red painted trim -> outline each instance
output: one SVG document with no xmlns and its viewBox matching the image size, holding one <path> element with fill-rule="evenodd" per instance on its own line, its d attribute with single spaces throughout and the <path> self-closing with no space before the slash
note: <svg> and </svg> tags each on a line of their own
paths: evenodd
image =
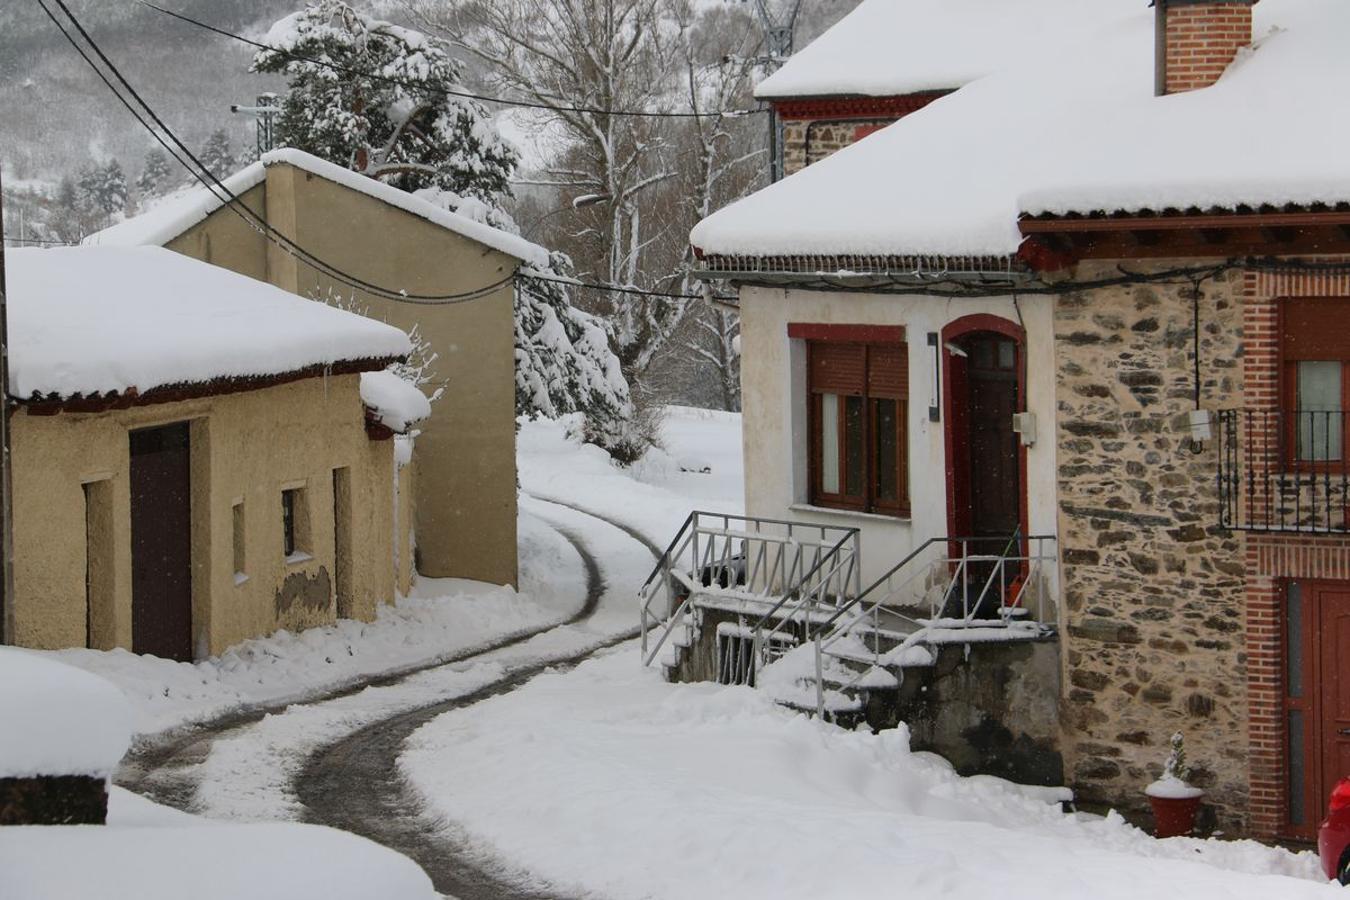
<svg viewBox="0 0 1350 900">
<path fill-rule="evenodd" d="M 834 120 L 880 118 L 898 119 L 921 109 L 951 91 L 929 91 L 880 97 L 850 96 L 784 99 L 771 101 L 775 111 L 782 120 L 795 120 L 829 119 Z"/>
<path fill-rule="evenodd" d="M 905 326 L 808 323 L 788 323 L 788 338 L 797 339 L 858 343 L 905 343 Z"/>
<path fill-rule="evenodd" d="M 953 378 L 953 355 L 944 345 L 968 334 L 978 332 L 990 332 L 1000 334 L 1015 341 L 1017 345 L 1017 364 L 1018 405 L 1020 409 L 1026 409 L 1026 347 L 1025 330 L 1013 321 L 990 314 L 972 314 L 950 322 L 942 330 L 942 397 L 944 425 L 945 476 L 947 493 L 947 524 L 949 536 L 958 536 L 961 523 L 957 514 L 957 497 L 958 479 L 968 479 L 966 473 L 958 473 L 955 461 L 960 454 L 956 445 L 955 424 L 963 422 L 968 429 L 964 407 L 957 409 L 954 403 Z M 1020 481 L 1020 517 L 1023 535 L 1029 534 L 1028 515 L 1027 447 L 1019 444 Z M 969 484 L 964 485 L 968 497 Z"/>
</svg>

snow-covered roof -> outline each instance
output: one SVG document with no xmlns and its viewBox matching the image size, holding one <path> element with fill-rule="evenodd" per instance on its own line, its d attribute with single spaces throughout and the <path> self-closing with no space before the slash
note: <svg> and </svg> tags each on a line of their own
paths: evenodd
<svg viewBox="0 0 1350 900">
<path fill-rule="evenodd" d="M 383 360 L 406 355 L 411 348 L 407 335 L 392 326 L 303 298 L 251 278 L 157 247 L 83 247 L 11 250 L 7 260 L 11 395 L 20 399 L 84 396 L 208 383 L 221 379 L 269 377 L 344 362 Z"/>
<path fill-rule="evenodd" d="M 110 682 L 81 670 L 49 659 L 37 652 L 0 646 L 0 735 L 0 778 L 75 775 L 104 777 L 111 774 L 131 743 L 131 710 L 121 692 Z"/>
<path fill-rule="evenodd" d="M 222 180 L 231 193 L 237 195 L 263 182 L 267 166 L 284 163 L 374 198 L 534 266 L 548 266 L 548 250 L 513 234 L 447 210 L 419 197 L 296 149 L 286 148 L 267 153 L 257 162 Z M 204 188 L 189 191 L 160 204 L 153 209 L 96 233 L 85 240 L 86 245 L 115 246 L 163 245 L 191 228 L 224 204 L 218 197 Z"/>
<path fill-rule="evenodd" d="M 1245 206 L 1350 202 L 1350 120 L 1335 113 L 1350 84 L 1350 4 L 1340 0 L 1264 0 L 1255 7 L 1255 49 L 1243 52 L 1215 86 L 1160 98 L 1153 94 L 1153 18 L 1149 10 L 1085 35 L 1054 55 L 1035 58 L 975 82 L 842 151 L 713 215 L 695 227 L 690 240 L 705 254 L 728 256 L 875 255 L 1009 256 L 1022 244 L 1017 222 L 1021 213 L 1128 212 L 1174 208 L 1234 209 Z"/>
<path fill-rule="evenodd" d="M 382 370 L 361 374 L 360 393 L 363 402 L 373 413 L 377 421 L 396 433 L 404 433 L 413 425 L 429 417 L 432 411 L 428 398 L 414 385 L 394 372 Z"/>
<path fill-rule="evenodd" d="M 1057 54 L 1087 28 L 1112 22 L 1139 10 L 1147 0 L 864 0 L 851 12 L 758 85 L 754 95 L 767 99 L 847 95 L 890 96 L 923 91 L 956 89 L 1028 55 Z"/>
</svg>

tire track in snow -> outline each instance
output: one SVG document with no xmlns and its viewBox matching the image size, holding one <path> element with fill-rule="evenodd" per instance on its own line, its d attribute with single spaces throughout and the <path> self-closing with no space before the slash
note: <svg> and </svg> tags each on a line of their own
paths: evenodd
<svg viewBox="0 0 1350 900">
<path fill-rule="evenodd" d="M 501 679 L 458 697 L 402 712 L 368 725 L 327 746 L 310 757 L 295 784 L 296 793 L 309 813 L 306 820 L 359 834 L 412 857 L 429 873 L 437 890 L 459 900 L 548 900 L 559 897 L 556 892 L 542 893 L 497 870 L 484 854 L 423 813 L 419 798 L 403 778 L 396 764 L 407 738 L 421 726 L 442 715 L 512 691 L 544 671 L 572 667 L 600 651 L 633 638 L 636 628 L 600 638 L 575 652 L 539 659 L 508 671 Z M 595 557 L 576 534 L 554 523 L 572 540 L 588 565 L 588 613 L 570 624 L 579 624 L 594 614 L 609 589 Z M 599 521 L 628 535 L 658 558 L 661 552 L 643 534 L 571 504 L 534 498 Z"/>
<path fill-rule="evenodd" d="M 221 716 L 173 730 L 162 736 L 136 745 L 125 757 L 114 777 L 115 783 L 161 804 L 193 812 L 200 768 L 216 741 L 246 730 L 270 715 L 278 715 L 293 707 L 309 707 L 361 693 L 371 687 L 397 686 L 416 676 L 445 667 L 471 663 L 483 657 L 527 643 L 558 628 L 583 621 L 595 612 L 590 583 L 581 609 L 567 620 L 525 629 L 431 659 L 305 695 L 232 710 Z M 541 502 L 562 506 L 617 528 L 659 555 L 652 542 L 633 529 L 573 505 L 549 499 Z M 581 558 L 589 583 L 594 559 L 589 556 L 573 528 L 547 523 L 566 538 Z"/>
</svg>

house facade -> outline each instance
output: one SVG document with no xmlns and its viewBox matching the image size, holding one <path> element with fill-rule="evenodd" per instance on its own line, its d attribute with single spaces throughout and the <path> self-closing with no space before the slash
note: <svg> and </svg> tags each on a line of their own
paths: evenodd
<svg viewBox="0 0 1350 900">
<path fill-rule="evenodd" d="M 1035 619 L 1052 632 L 1059 677 L 1038 675 L 1058 710 L 1050 733 L 1013 701 L 995 724 L 1015 747 L 1022 737 L 1051 742 L 1078 800 L 1146 817 L 1143 788 L 1159 774 L 1171 733 L 1182 731 L 1211 820 L 1230 833 L 1307 840 L 1345 766 L 1338 670 L 1350 653 L 1340 625 L 1350 576 L 1345 518 L 1344 323 L 1350 320 L 1344 166 L 1330 151 L 1293 140 L 1299 126 L 1323 121 L 1316 99 L 1350 79 L 1332 37 L 1350 25 L 1344 10 L 1322 0 L 1169 1 L 1100 27 L 1087 23 L 1061 56 L 1014 63 L 699 224 L 692 236 L 707 276 L 737 283 L 741 300 L 748 517 L 857 529 L 860 594 L 881 600 L 845 608 L 910 622 L 906 646 L 946 641 L 976 649 L 966 665 L 980 667 L 980 631 Z M 997 616 L 952 617 L 969 591 L 941 584 L 973 570 L 993 584 Z M 1280 123 L 1282 132 L 1227 155 L 1225 135 L 1247 118 Z M 940 584 L 945 602 L 922 617 L 892 583 Z M 899 162 L 924 178 L 885 180 Z M 972 555 L 962 538 L 1002 545 Z"/>
<path fill-rule="evenodd" d="M 434 355 L 427 390 L 444 389 L 434 416 L 421 426 L 414 453 L 417 572 L 432 577 L 460 577 L 513 586 L 517 581 L 513 276 L 520 264 L 546 265 L 548 253 L 535 245 L 299 151 L 281 149 L 224 181 L 228 188 L 273 227 L 311 253 L 367 283 L 416 296 L 475 294 L 470 303 L 398 300 L 352 288 L 296 258 L 210 194 L 201 191 L 92 237 L 97 245 L 156 245 L 258 279 L 305 298 L 333 301 L 422 336 Z"/>
<path fill-rule="evenodd" d="M 36 648 L 120 648 L 184 661 L 214 655 L 245 639 L 352 618 L 370 621 L 408 571 L 396 572 L 395 559 L 412 537 L 403 527 L 408 500 L 396 494 L 394 440 L 370 424 L 382 413 L 363 400 L 362 381 L 408 353 L 408 337 L 391 326 L 302 300 L 262 283 L 154 247 L 12 251 L 8 259 L 11 364 L 14 590 L 6 631 L 12 644 Z"/>
</svg>

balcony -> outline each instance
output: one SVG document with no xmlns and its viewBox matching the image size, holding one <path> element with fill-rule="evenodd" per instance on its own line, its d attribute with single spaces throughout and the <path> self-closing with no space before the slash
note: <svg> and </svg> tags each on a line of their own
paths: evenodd
<svg viewBox="0 0 1350 900">
<path fill-rule="evenodd" d="M 1313 534 L 1350 534 L 1350 463 L 1347 459 L 1347 412 L 1338 410 L 1301 411 L 1244 409 L 1219 411 L 1216 421 L 1216 442 L 1219 452 L 1218 488 L 1221 526 L 1232 530 Z"/>
</svg>

